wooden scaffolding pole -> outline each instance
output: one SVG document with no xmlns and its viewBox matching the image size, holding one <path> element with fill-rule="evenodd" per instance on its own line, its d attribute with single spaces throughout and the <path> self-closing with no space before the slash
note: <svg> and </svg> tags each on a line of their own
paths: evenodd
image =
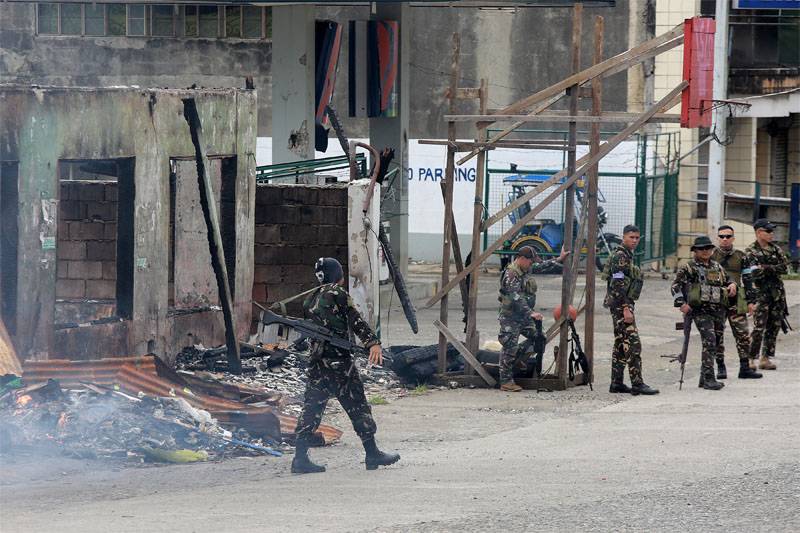
<svg viewBox="0 0 800 533">
<path fill-rule="evenodd" d="M 567 189 L 565 194 L 563 247 L 567 251 L 575 251 L 573 240 L 574 235 L 575 185 L 574 181 Z M 574 6 L 572 26 L 572 74 L 579 72 L 580 68 L 582 17 L 583 6 L 579 3 Z M 567 366 L 568 362 L 567 346 L 570 330 L 568 323 L 564 322 L 560 328 L 560 336 L 557 363 L 557 374 L 560 382 L 566 389 L 568 378 Z M 568 309 L 571 304 L 572 287 L 576 278 L 573 271 L 571 260 L 565 260 L 562 265 L 563 271 L 561 294 L 561 305 L 562 313 L 566 315 Z M 576 161 L 577 122 L 569 121 L 568 134 L 567 175 L 575 174 Z M 569 88 L 568 92 L 570 99 L 570 115 L 577 116 L 580 85 L 576 83 Z M 577 256 L 580 252 L 580 243 L 577 243 Z"/>
<path fill-rule="evenodd" d="M 454 176 L 454 163 L 455 153 L 453 147 L 448 145 L 444 189 L 444 218 L 442 256 L 442 267 L 441 280 L 442 286 L 446 286 L 449 282 L 451 239 L 458 238 L 457 234 L 453 235 L 453 213 L 452 209 Z M 452 37 L 453 43 L 453 51 L 450 84 L 448 93 L 449 109 L 452 115 L 455 110 L 455 103 L 457 94 L 460 50 L 460 37 L 458 33 L 454 33 Z M 441 374 L 447 371 L 447 345 L 448 341 L 446 335 L 440 330 L 438 348 L 438 371 Z M 448 323 L 448 297 L 441 298 L 439 322 L 446 327 Z M 448 125 L 448 141 L 455 142 L 456 138 L 455 122 L 450 121 Z"/>
<path fill-rule="evenodd" d="M 486 168 L 486 151 L 481 151 L 478 155 L 476 172 L 471 251 L 471 256 L 473 260 L 480 255 L 481 225 L 484 208 L 483 203 L 483 196 Z M 479 336 L 477 331 L 476 320 L 479 270 L 475 270 L 469 277 L 466 344 L 473 353 L 477 353 L 479 346 Z M 488 83 L 485 78 L 480 80 L 479 101 L 480 112 L 485 114 L 488 103 Z M 476 142 L 482 142 L 486 129 L 479 124 L 476 136 Z"/>
<path fill-rule="evenodd" d="M 583 345 L 589 368 L 589 375 L 586 383 L 592 384 L 594 376 L 594 322 L 596 269 L 594 268 L 598 227 L 598 207 L 597 203 L 599 172 L 599 164 L 595 164 L 589 169 L 586 198 L 588 210 L 588 233 L 586 265 L 586 284 L 584 345 Z M 602 61 L 604 36 L 604 18 L 598 15 L 595 19 L 594 34 L 594 64 L 598 64 Z M 598 116 L 602 114 L 602 78 L 595 78 L 592 82 L 592 113 Z M 595 156 L 598 152 L 600 145 L 600 124 L 592 124 L 590 131 L 590 154 Z"/>
<path fill-rule="evenodd" d="M 560 172 L 544 182 L 532 192 L 541 193 L 547 188 L 555 185 L 554 189 L 535 207 L 520 219 L 484 250 L 480 257 L 473 259 L 470 265 L 446 284 L 441 287 L 439 291 L 427 301 L 424 307 L 428 308 L 440 301 L 452 288 L 468 275 L 478 268 L 509 238 L 519 232 L 529 221 L 533 219 L 581 176 L 585 174 L 593 164 L 597 163 L 623 141 L 643 126 L 652 115 L 665 108 L 671 107 L 679 98 L 684 88 L 688 86 L 688 81 L 683 81 L 660 100 L 641 115 L 638 120 L 610 139 L 600 145 L 598 152 L 594 156 L 590 154 L 577 163 L 585 162 L 574 174 L 570 176 L 561 184 L 557 186 L 558 181 L 566 175 L 566 171 Z"/>
</svg>

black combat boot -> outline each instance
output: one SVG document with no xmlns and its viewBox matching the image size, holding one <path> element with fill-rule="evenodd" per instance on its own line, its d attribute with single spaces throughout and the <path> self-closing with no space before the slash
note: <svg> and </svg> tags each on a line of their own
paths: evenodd
<svg viewBox="0 0 800 533">
<path fill-rule="evenodd" d="M 724 360 L 720 359 L 718 360 L 717 361 L 717 374 L 716 379 L 727 379 L 727 372 Z"/>
<path fill-rule="evenodd" d="M 707 390 L 719 390 L 723 388 L 724 384 L 715 380 L 713 373 L 713 368 L 708 375 L 701 375 L 699 387 L 703 388 Z"/>
<path fill-rule="evenodd" d="M 747 359 L 741 359 L 740 362 L 740 369 L 738 375 L 738 379 L 757 379 L 762 377 L 762 374 L 758 372 L 751 368 Z"/>
<path fill-rule="evenodd" d="M 395 463 L 400 460 L 400 455 L 395 453 L 385 453 L 379 450 L 373 437 L 367 440 L 363 441 L 364 448 L 366 452 L 365 464 L 367 470 L 374 470 L 378 468 L 378 466 L 387 466 Z"/>
<path fill-rule="evenodd" d="M 610 384 L 609 391 L 611 393 L 631 393 L 631 388 L 629 387 L 623 382 L 616 383 L 615 381 Z"/>
<path fill-rule="evenodd" d="M 326 467 L 313 463 L 308 456 L 308 446 L 304 444 L 297 444 L 291 467 L 291 472 L 295 474 L 318 473 L 326 471 Z"/>
<path fill-rule="evenodd" d="M 642 394 L 643 395 L 654 395 L 659 394 L 659 390 L 651 387 L 643 382 L 638 384 L 633 384 L 631 387 L 631 394 L 636 395 Z"/>
</svg>

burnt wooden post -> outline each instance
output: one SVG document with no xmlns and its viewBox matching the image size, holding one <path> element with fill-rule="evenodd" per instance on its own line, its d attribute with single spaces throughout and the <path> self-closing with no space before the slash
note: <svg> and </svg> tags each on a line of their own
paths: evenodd
<svg viewBox="0 0 800 533">
<path fill-rule="evenodd" d="M 584 345 L 584 350 L 590 370 L 590 375 L 586 377 L 588 383 L 593 382 L 594 372 L 593 364 L 594 348 L 594 319 L 596 270 L 595 266 L 598 226 L 598 208 L 597 204 L 599 169 L 599 164 L 595 164 L 589 169 L 586 199 L 588 210 L 587 255 L 586 264 L 586 291 Z M 602 16 L 597 16 L 595 20 L 594 33 L 594 56 L 593 61 L 595 65 L 601 62 L 603 58 L 604 20 Z M 602 78 L 595 78 L 592 82 L 592 114 L 599 117 L 602 113 Z M 592 123 L 590 131 L 590 155 L 595 155 L 599 152 L 600 140 L 600 123 Z"/>
<path fill-rule="evenodd" d="M 575 187 L 574 183 L 567 188 L 566 193 L 564 216 L 564 232 L 563 245 L 565 250 L 572 250 L 575 254 L 580 254 L 580 246 L 577 250 L 573 249 L 573 228 L 575 193 Z M 582 20 L 582 4 L 578 3 L 574 6 L 572 36 L 572 75 L 580 72 L 580 55 Z M 569 330 L 569 324 L 565 321 L 561 324 L 557 371 L 558 376 L 565 389 L 568 379 L 567 365 L 568 361 L 567 347 Z M 567 317 L 570 304 L 573 280 L 572 261 L 565 261 L 563 263 L 563 276 L 561 296 L 561 304 L 562 316 Z M 570 120 L 568 138 L 568 157 L 567 174 L 571 176 L 576 170 L 577 123 Z M 570 116 L 577 116 L 580 84 L 576 83 L 569 88 L 570 102 Z"/>
<path fill-rule="evenodd" d="M 453 234 L 453 214 L 452 210 L 454 175 L 454 164 L 455 148 L 448 143 L 445 181 L 443 185 L 444 207 L 443 241 L 442 252 L 442 271 L 441 276 L 442 288 L 449 283 L 449 269 L 451 245 L 451 239 L 459 237 Z M 460 47 L 460 37 L 458 33 L 453 33 L 453 53 L 451 71 L 451 76 L 448 94 L 449 110 L 451 114 L 455 112 L 455 102 L 458 79 Z M 438 347 L 438 371 L 441 375 L 446 372 L 447 362 L 447 337 L 440 331 Z M 446 295 L 440 302 L 440 316 L 439 321 L 446 327 L 448 323 L 448 299 Z M 455 123 L 451 120 L 448 124 L 448 142 L 455 143 L 456 138 Z"/>
<path fill-rule="evenodd" d="M 241 364 L 239 346 L 236 337 L 233 315 L 233 308 L 221 235 L 217 209 L 210 177 L 207 172 L 205 146 L 203 142 L 203 136 L 202 127 L 194 98 L 187 98 L 182 100 L 184 105 L 184 116 L 189 126 L 191 137 L 195 150 L 200 201 L 207 229 L 207 234 L 212 266 L 215 274 L 224 320 L 227 351 L 228 369 L 231 373 L 241 374 Z"/>
</svg>

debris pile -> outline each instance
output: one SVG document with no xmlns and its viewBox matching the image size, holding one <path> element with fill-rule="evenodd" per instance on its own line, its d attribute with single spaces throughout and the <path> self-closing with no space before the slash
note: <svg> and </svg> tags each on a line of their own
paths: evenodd
<svg viewBox="0 0 800 533">
<path fill-rule="evenodd" d="M 168 462 L 190 462 L 246 454 L 262 454 L 281 455 L 264 444 L 261 439 L 254 439 L 244 430 L 237 431 L 236 435 L 220 427 L 207 411 L 194 408 L 184 398 L 160 398 L 143 395 L 136 397 L 114 390 L 89 384 L 80 390 L 64 390 L 55 379 L 6 391 L 0 401 L 0 423 L 4 430 L 9 451 L 22 447 L 51 446 L 69 457 L 96 459 L 101 458 L 132 459 Z"/>
</svg>

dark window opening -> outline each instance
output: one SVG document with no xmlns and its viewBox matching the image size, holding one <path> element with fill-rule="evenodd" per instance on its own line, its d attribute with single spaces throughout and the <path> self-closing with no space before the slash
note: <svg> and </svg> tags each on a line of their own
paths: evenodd
<svg viewBox="0 0 800 533">
<path fill-rule="evenodd" d="M 237 160 L 236 156 L 222 159 L 221 174 L 220 209 L 220 228 L 229 286 L 232 298 L 234 296 L 236 259 L 236 194 Z"/>
<path fill-rule="evenodd" d="M 15 335 L 16 329 L 18 237 L 18 164 L 14 162 L 1 162 L 0 167 L 0 315 L 10 335 Z"/>
<path fill-rule="evenodd" d="M 92 160 L 59 160 L 60 197 L 57 230 L 56 327 L 119 318 L 132 319 L 133 296 L 134 210 L 135 201 L 134 158 Z"/>
</svg>

